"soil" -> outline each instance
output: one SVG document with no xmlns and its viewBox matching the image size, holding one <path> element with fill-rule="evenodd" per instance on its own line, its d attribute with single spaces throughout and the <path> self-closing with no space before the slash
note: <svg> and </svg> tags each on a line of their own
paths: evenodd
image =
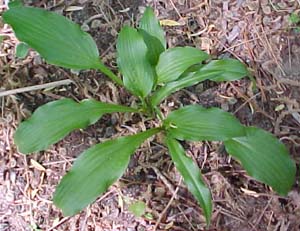
<svg viewBox="0 0 300 231">
<path fill-rule="evenodd" d="M 71 78 L 76 83 L 51 89 L 34 91 L 12 95 L 0 98 L 1 109 L 0 130 L 0 231 L 21 230 L 81 230 L 105 230 L 139 231 L 148 230 L 204 230 L 263 231 L 267 230 L 294 231 L 300 230 L 300 207 L 299 170 L 292 191 L 285 197 L 279 196 L 268 187 L 250 178 L 239 164 L 227 155 L 221 143 L 215 142 L 197 142 L 184 144 L 188 154 L 197 162 L 213 195 L 214 207 L 211 225 L 207 227 L 201 210 L 196 201 L 187 190 L 179 174 L 172 163 L 165 147 L 161 145 L 158 137 L 145 143 L 131 159 L 128 169 L 121 179 L 112 186 L 91 205 L 79 214 L 72 217 L 63 217 L 61 211 L 54 206 L 51 200 L 56 186 L 61 178 L 71 166 L 76 157 L 85 149 L 99 142 L 141 130 L 154 125 L 140 117 L 119 114 L 105 115 L 100 121 L 84 130 L 75 131 L 49 149 L 45 151 L 26 156 L 18 152 L 13 141 L 14 131 L 21 121 L 29 117 L 34 110 L 45 103 L 64 97 L 69 97 L 77 100 L 92 98 L 105 102 L 118 103 L 125 105 L 137 104 L 137 100 L 121 88 L 115 86 L 101 73 L 94 71 L 83 71 L 79 73 L 49 65 L 36 52 L 31 51 L 25 59 L 15 58 L 15 47 L 18 42 L 10 28 L 0 21 L 0 34 L 5 36 L 0 46 L 0 91 L 25 87 Z M 276 135 L 288 148 L 299 169 L 300 156 L 300 48 L 298 27 L 289 21 L 289 15 L 294 12 L 300 12 L 300 0 L 251 1 L 247 0 L 228 1 L 190 0 L 147 1 L 91 0 L 44 1 L 25 1 L 29 5 L 45 8 L 62 14 L 79 24 L 92 35 L 98 46 L 103 61 L 116 72 L 115 45 L 118 32 L 123 24 L 135 24 L 147 5 L 152 6 L 159 19 L 173 20 L 180 25 L 174 26 L 165 26 L 167 37 L 168 47 L 181 46 L 194 46 L 206 51 L 214 57 L 230 57 L 239 59 L 247 64 L 255 76 L 257 83 L 257 89 L 253 90 L 250 80 L 245 79 L 228 83 L 217 84 L 210 82 L 205 82 L 175 93 L 161 104 L 162 111 L 166 114 L 181 105 L 200 104 L 206 107 L 217 106 L 236 115 L 243 124 L 258 126 Z M 129 205 L 137 201 L 143 201 L 146 205 L 146 215 L 136 218 L 129 210 Z M 0 3 L 0 10 L 6 10 L 4 3 Z M 70 6 L 79 6 L 75 11 Z"/>
</svg>

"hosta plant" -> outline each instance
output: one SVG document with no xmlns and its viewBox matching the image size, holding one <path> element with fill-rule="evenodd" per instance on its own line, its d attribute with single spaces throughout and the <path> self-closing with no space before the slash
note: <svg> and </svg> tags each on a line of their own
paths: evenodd
<svg viewBox="0 0 300 231">
<path fill-rule="evenodd" d="M 228 154 L 235 158 L 245 169 L 250 176 L 268 185 L 280 195 L 286 195 L 293 185 L 295 176 L 295 164 L 290 157 L 286 147 L 271 134 L 259 128 L 243 126 L 233 115 L 218 108 L 205 108 L 199 105 L 185 106 L 171 112 L 165 118 L 158 105 L 173 92 L 206 80 L 218 82 L 238 80 L 250 74 L 244 64 L 234 59 L 213 60 L 207 53 L 192 47 L 182 47 L 168 48 L 163 31 L 151 8 L 147 8 L 136 29 L 127 25 L 121 29 L 117 41 L 117 61 L 121 79 L 100 61 L 97 47 L 91 36 L 81 30 L 79 26 L 62 16 L 42 9 L 27 7 L 16 4 L 3 14 L 6 23 L 11 25 L 18 39 L 37 51 L 47 62 L 58 66 L 80 70 L 87 69 L 97 69 L 136 97 L 140 102 L 136 108 L 100 102 L 90 98 L 77 103 L 71 99 L 56 100 L 39 107 L 28 119 L 21 123 L 16 131 L 14 139 L 19 151 L 25 154 L 41 151 L 60 140 L 75 129 L 83 129 L 99 120 L 103 114 L 116 112 L 129 113 L 140 113 L 149 118 L 160 120 L 161 126 L 132 135 L 106 141 L 89 148 L 79 156 L 70 170 L 62 179 L 56 189 L 53 200 L 66 216 L 74 215 L 91 203 L 121 176 L 126 170 L 131 156 L 140 145 L 148 138 L 159 133 L 164 136 L 164 145 L 168 148 L 170 156 L 188 188 L 200 205 L 209 224 L 212 212 L 212 201 L 210 191 L 204 181 L 198 166 L 185 152 L 180 141 L 222 141 Z"/>
</svg>

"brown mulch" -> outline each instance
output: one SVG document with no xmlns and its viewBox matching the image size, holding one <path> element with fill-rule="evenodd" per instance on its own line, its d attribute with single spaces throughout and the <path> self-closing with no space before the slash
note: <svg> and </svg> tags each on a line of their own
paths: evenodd
<svg viewBox="0 0 300 231">
<path fill-rule="evenodd" d="M 116 114 L 106 116 L 94 125 L 83 131 L 74 132 L 48 150 L 28 156 L 18 153 L 13 142 L 13 134 L 20 121 L 26 118 L 40 105 L 64 97 L 70 97 L 75 99 L 94 98 L 102 101 L 126 104 L 134 104 L 136 100 L 125 91 L 116 87 L 107 79 L 99 73 L 88 71 L 77 73 L 48 65 L 33 51 L 24 59 L 15 59 L 15 47 L 18 42 L 9 27 L 0 21 L 0 34 L 6 37 L 0 45 L 0 91 L 41 84 L 64 79 L 72 79 L 76 83 L 45 90 L 34 91 L 0 98 L 0 231 L 17 230 L 124 230 L 128 231 L 157 230 L 266 230 L 300 230 L 300 205 L 299 170 L 294 187 L 287 197 L 280 197 L 269 188 L 249 177 L 241 167 L 224 152 L 220 143 L 214 142 L 185 143 L 186 151 L 199 165 L 213 194 L 214 208 L 211 226 L 207 228 L 200 208 L 185 186 L 170 160 L 167 151 L 159 142 L 159 137 L 147 142 L 140 148 L 132 159 L 125 175 L 94 203 L 78 215 L 64 218 L 61 213 L 53 204 L 51 200 L 55 187 L 78 155 L 88 147 L 104 140 L 144 129 L 145 123 L 142 118 Z M 117 33 L 122 25 L 134 23 L 140 16 L 146 5 L 152 6 L 160 19 L 174 20 L 179 26 L 165 26 L 169 47 L 191 45 L 206 51 L 215 57 L 234 57 L 248 64 L 257 80 L 257 91 L 253 90 L 250 81 L 246 79 L 229 83 L 215 84 L 206 82 L 176 93 L 162 103 L 161 108 L 166 113 L 183 104 L 197 103 L 207 106 L 218 106 L 236 115 L 243 124 L 258 126 L 273 133 L 285 143 L 299 168 L 300 156 L 300 36 L 296 25 L 290 23 L 289 16 L 292 12 L 300 13 L 300 0 L 255 0 L 223 0 L 174 0 L 158 1 L 154 0 L 138 1 L 83 0 L 73 1 L 27 1 L 32 5 L 62 13 L 78 23 L 94 37 L 104 61 L 109 66 L 115 69 L 115 42 Z M 128 210 L 128 206 L 135 201 L 143 201 L 147 204 L 146 215 L 142 217 L 136 217 Z M 70 6 L 83 6 L 74 11 Z M 0 10 L 5 10 L 4 4 L 0 3 Z"/>
</svg>

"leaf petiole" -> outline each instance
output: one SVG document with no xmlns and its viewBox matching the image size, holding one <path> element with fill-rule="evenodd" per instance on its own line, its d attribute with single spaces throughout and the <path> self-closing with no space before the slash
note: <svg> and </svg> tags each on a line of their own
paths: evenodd
<svg viewBox="0 0 300 231">
<path fill-rule="evenodd" d="M 102 72 L 104 74 L 116 83 L 121 86 L 123 86 L 123 83 L 121 79 L 116 75 L 107 67 L 100 61 L 101 62 L 98 62 L 95 66 L 95 68 Z"/>
</svg>

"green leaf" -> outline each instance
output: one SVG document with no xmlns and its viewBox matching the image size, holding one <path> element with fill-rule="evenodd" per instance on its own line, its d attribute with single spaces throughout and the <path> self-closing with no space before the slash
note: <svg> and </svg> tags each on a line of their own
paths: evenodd
<svg viewBox="0 0 300 231">
<path fill-rule="evenodd" d="M 128 165 L 130 157 L 142 142 L 159 131 L 159 129 L 153 129 L 134 135 L 111 140 L 94 146 L 83 152 L 75 162 L 71 169 L 63 178 L 57 188 L 54 197 L 54 202 L 58 207 L 62 209 L 64 215 L 69 216 L 74 215 L 96 199 L 99 195 L 106 191 L 109 186 L 122 176 Z"/>
<path fill-rule="evenodd" d="M 210 191 L 203 181 L 202 176 L 200 170 L 190 157 L 186 156 L 185 152 L 183 148 L 178 141 L 170 137 L 166 137 L 166 142 L 172 159 L 175 164 L 176 168 L 182 176 L 187 187 L 197 200 L 202 208 L 203 209 L 207 224 L 209 225 L 212 212 L 212 203 Z"/>
<path fill-rule="evenodd" d="M 164 50 L 166 48 L 166 44 L 165 35 L 163 30 L 160 24 L 153 11 L 150 7 L 147 7 L 139 23 L 139 28 L 144 30 L 145 31 L 150 35 L 156 37 L 160 42 Z"/>
<path fill-rule="evenodd" d="M 67 68 L 78 69 L 84 69 L 97 68 L 101 64 L 97 47 L 91 36 L 81 30 L 79 26 L 71 21 L 62 16 L 55 13 L 46 11 L 42 9 L 18 6 L 11 8 L 3 14 L 4 21 L 11 25 L 19 40 L 24 42 L 41 54 L 49 63 Z"/>
<path fill-rule="evenodd" d="M 26 154 L 46 149 L 50 145 L 55 143 L 67 135 L 67 134 L 76 129 L 84 128 L 96 122 L 104 113 L 121 112 L 135 112 L 138 110 L 131 108 L 112 104 L 102 103 L 95 100 L 84 100 L 79 103 L 77 103 L 71 99 L 63 99 L 48 103 L 38 108 L 29 119 L 21 123 L 14 136 L 14 140 L 20 152 Z"/>
<path fill-rule="evenodd" d="M 144 41 L 142 36 L 138 33 L 136 29 L 126 26 L 125 25 L 119 34 L 117 43 L 118 61 L 118 65 L 123 76 L 123 80 L 125 87 L 135 95 L 144 98 L 149 94 L 152 89 L 155 79 L 155 72 L 147 58 L 147 47 Z"/>
<path fill-rule="evenodd" d="M 146 211 L 146 204 L 142 201 L 138 201 L 133 203 L 129 206 L 129 211 L 133 213 L 136 217 L 140 217 L 144 215 Z"/>
<path fill-rule="evenodd" d="M 217 82 L 228 81 L 232 81 L 241 79 L 241 78 L 249 75 L 249 73 L 246 66 L 238 60 L 234 59 L 222 59 L 220 60 L 214 60 L 205 65 L 200 69 L 198 74 L 211 72 L 212 73 L 218 72 L 218 74 L 213 77 L 212 75 L 209 79 L 209 80 Z"/>
<path fill-rule="evenodd" d="M 262 182 L 267 184 L 280 194 L 285 195 L 288 193 L 295 181 L 296 168 L 294 162 L 290 157 L 286 147 L 277 139 L 271 134 L 261 129 L 253 127 L 245 128 L 246 135 L 241 137 L 237 137 L 227 140 L 224 142 L 227 152 L 239 161 L 246 170 L 249 175 Z"/>
<path fill-rule="evenodd" d="M 198 49 L 191 47 L 178 47 L 174 48 L 171 48 L 167 50 L 160 55 L 158 63 L 156 67 L 157 78 L 158 78 L 157 82 L 160 83 L 170 82 L 179 78 L 181 74 L 194 64 L 200 63 L 205 60 L 209 58 L 208 54 Z"/>
<path fill-rule="evenodd" d="M 141 29 L 138 30 L 138 31 L 143 37 L 145 43 L 148 49 L 147 52 L 147 57 L 150 63 L 154 66 L 157 64 L 159 57 L 162 52 L 164 52 L 165 48 L 164 48 L 159 40 L 155 37 L 149 34 L 145 31 Z"/>
<path fill-rule="evenodd" d="M 176 81 L 171 82 L 167 84 L 154 93 L 154 94 L 151 98 L 151 102 L 153 106 L 157 105 L 165 98 L 174 92 L 179 90 L 196 84 L 205 80 L 209 80 L 218 82 L 221 81 L 230 81 L 237 80 L 249 75 L 249 73 L 245 65 L 237 60 L 231 59 L 225 59 L 223 60 L 215 60 L 205 65 L 199 67 L 198 71 L 195 71 L 190 73 L 186 73 L 182 76 Z"/>
<path fill-rule="evenodd" d="M 19 43 L 16 48 L 16 56 L 19 58 L 25 58 L 27 55 L 29 51 L 29 46 L 27 44 L 23 43 Z"/>
<path fill-rule="evenodd" d="M 11 8 L 23 6 L 22 0 L 13 0 L 8 2 L 10 3 L 8 4 L 9 8 Z"/>
<path fill-rule="evenodd" d="M 190 105 L 177 110 L 170 113 L 164 122 L 164 125 L 168 131 L 171 136 L 177 139 L 181 140 L 200 141 L 204 140 L 215 141 L 222 141 L 227 140 L 234 137 L 245 136 L 245 131 L 244 126 L 242 126 L 236 118 L 229 113 L 222 110 L 218 108 L 211 108 L 207 109 L 198 105 Z"/>
<path fill-rule="evenodd" d="M 181 78 L 176 81 L 170 82 L 165 85 L 155 92 L 154 93 L 151 97 L 151 104 L 154 106 L 158 105 L 161 101 L 173 93 L 180 90 L 181 89 L 191 86 L 205 80 L 210 76 L 213 74 L 215 76 L 216 73 L 203 73 L 198 75 L 194 72 L 190 73 L 186 73 L 183 78 Z"/>
</svg>

